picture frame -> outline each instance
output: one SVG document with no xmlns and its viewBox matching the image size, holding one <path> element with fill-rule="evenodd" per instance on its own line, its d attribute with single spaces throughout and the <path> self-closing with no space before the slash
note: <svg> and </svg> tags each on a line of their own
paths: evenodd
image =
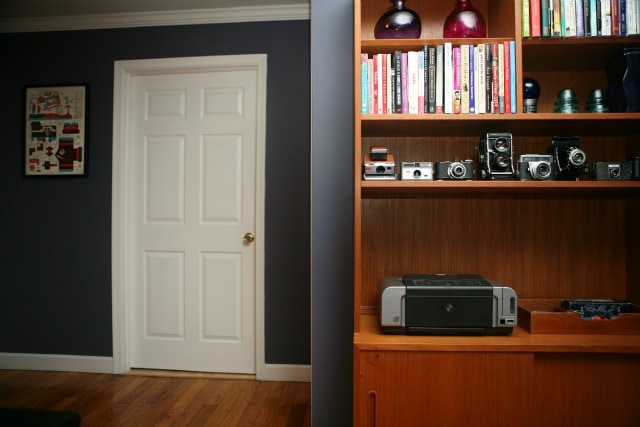
<svg viewBox="0 0 640 427">
<path fill-rule="evenodd" d="M 87 172 L 88 87 L 87 83 L 76 85 L 63 85 L 29 86 L 25 88 L 25 146 L 24 175 L 29 176 L 86 176 Z"/>
</svg>

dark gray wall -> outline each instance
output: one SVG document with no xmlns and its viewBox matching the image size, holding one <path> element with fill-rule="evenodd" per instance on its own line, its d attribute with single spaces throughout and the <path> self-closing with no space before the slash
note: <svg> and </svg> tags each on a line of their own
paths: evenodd
<svg viewBox="0 0 640 427">
<path fill-rule="evenodd" d="M 310 187 L 309 176 L 310 136 L 309 21 L 284 21 L 280 22 L 14 34 L 0 34 L 0 81 L 2 129 L 2 165 L 0 175 L 2 242 L 0 288 L 0 352 L 112 356 L 111 269 L 111 207 L 113 64 L 115 60 L 210 55 L 268 53 L 266 165 L 266 258 L 265 262 L 266 362 L 278 364 L 310 364 Z M 23 178 L 23 90 L 25 85 L 88 83 L 90 92 L 88 165 L 89 175 L 85 178 Z"/>
<path fill-rule="evenodd" d="M 351 426 L 352 420 L 353 269 L 353 26 L 353 0 L 312 0 L 311 56 L 312 70 L 312 301 L 312 412 L 313 426 Z"/>
</svg>

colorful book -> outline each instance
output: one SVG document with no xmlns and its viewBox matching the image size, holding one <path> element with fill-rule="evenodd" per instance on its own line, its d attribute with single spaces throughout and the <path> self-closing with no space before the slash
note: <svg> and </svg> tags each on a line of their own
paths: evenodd
<svg viewBox="0 0 640 427">
<path fill-rule="evenodd" d="M 461 114 L 461 48 L 457 46 L 453 48 L 453 95 L 452 99 L 453 107 L 453 114 Z"/>
<path fill-rule="evenodd" d="M 537 37 L 541 37 L 541 5 L 540 0 L 529 0 L 530 6 L 530 34 L 532 38 Z"/>
<path fill-rule="evenodd" d="M 495 114 L 499 113 L 499 72 L 498 70 L 499 62 L 498 43 L 491 43 L 491 112 Z"/>
<path fill-rule="evenodd" d="M 522 38 L 528 38 L 531 36 L 530 27 L 530 7 L 529 0 L 521 0 L 521 18 Z"/>
<path fill-rule="evenodd" d="M 395 51 L 393 55 L 394 67 L 394 90 L 395 94 L 394 105 L 394 109 L 395 113 L 402 113 L 402 102 L 403 104 L 402 95 L 402 55 L 400 51 Z"/>
<path fill-rule="evenodd" d="M 504 60 L 503 64 L 504 70 L 504 114 L 511 114 L 511 74 L 510 51 L 510 46 L 509 41 L 503 41 L 503 52 Z"/>
<path fill-rule="evenodd" d="M 511 40 L 509 43 L 510 49 L 510 65 L 511 97 L 511 113 L 517 113 L 517 86 L 516 82 L 519 80 L 516 80 L 517 69 L 516 64 L 516 50 L 515 41 Z"/>
<path fill-rule="evenodd" d="M 505 72 L 504 49 L 504 45 L 501 43 L 497 43 L 498 53 L 498 113 L 503 114 L 505 113 Z"/>
<path fill-rule="evenodd" d="M 401 111 L 404 115 L 409 113 L 409 88 L 408 81 L 409 77 L 408 62 L 408 52 L 401 52 L 401 80 L 402 102 Z"/>
<path fill-rule="evenodd" d="M 418 114 L 423 114 L 425 111 L 425 66 L 424 59 L 425 57 L 423 49 L 418 52 L 418 70 L 417 91 L 418 103 L 417 107 L 418 111 Z"/>
<path fill-rule="evenodd" d="M 460 46 L 460 113 L 469 114 L 470 110 L 470 63 L 469 44 L 464 44 Z"/>
<path fill-rule="evenodd" d="M 477 62 L 478 66 L 477 75 L 478 76 L 476 85 L 478 94 L 477 99 L 477 106 L 476 111 L 478 114 L 482 114 L 486 113 L 486 64 L 485 60 L 486 56 L 486 44 L 479 44 L 477 47 Z"/>
<path fill-rule="evenodd" d="M 470 45 L 469 48 L 469 114 L 476 114 L 476 104 L 477 92 L 476 85 L 476 71 L 477 67 L 476 58 L 476 49 L 474 45 Z"/>
<path fill-rule="evenodd" d="M 436 113 L 444 113 L 444 71 L 444 45 L 441 44 L 436 46 L 436 98 L 435 102 L 436 106 Z"/>
<path fill-rule="evenodd" d="M 551 29 L 552 19 L 550 19 L 550 12 L 552 12 L 551 5 L 551 0 L 541 0 L 541 37 L 551 37 Z"/>
<path fill-rule="evenodd" d="M 584 0 L 575 0 L 575 6 L 576 28 L 576 37 L 585 37 L 584 16 Z M 614 0 L 617 1 L 619 0 Z"/>
<path fill-rule="evenodd" d="M 368 69 L 367 54 L 361 54 L 361 61 L 360 65 L 361 75 L 361 114 L 369 114 L 369 107 L 368 74 Z"/>
</svg>

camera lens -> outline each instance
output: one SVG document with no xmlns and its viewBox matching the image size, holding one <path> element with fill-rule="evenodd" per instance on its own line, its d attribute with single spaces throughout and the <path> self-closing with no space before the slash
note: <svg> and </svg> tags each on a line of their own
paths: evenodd
<svg viewBox="0 0 640 427">
<path fill-rule="evenodd" d="M 504 152 L 508 150 L 510 146 L 510 145 L 509 141 L 505 138 L 500 137 L 495 140 L 494 145 L 494 146 L 497 151 Z"/>
<path fill-rule="evenodd" d="M 579 149 L 575 148 L 570 153 L 569 157 L 569 161 L 572 165 L 577 166 L 582 166 L 586 161 L 586 153 L 583 151 Z"/>
<path fill-rule="evenodd" d="M 551 173 L 551 168 L 549 162 L 531 162 L 529 169 L 530 173 L 533 178 L 539 180 L 544 180 L 550 177 Z"/>
<path fill-rule="evenodd" d="M 610 167 L 609 170 L 609 178 L 612 179 L 619 179 L 620 177 L 620 168 L 618 167 Z"/>
<path fill-rule="evenodd" d="M 454 162 L 449 166 L 448 173 L 450 178 L 455 179 L 462 179 L 464 176 L 466 172 L 466 168 L 462 163 L 458 162 Z"/>
<path fill-rule="evenodd" d="M 509 166 L 510 162 L 509 157 L 505 154 L 498 154 L 494 157 L 493 161 L 494 165 L 500 168 L 505 168 Z"/>
<path fill-rule="evenodd" d="M 422 175 L 420 170 L 415 170 L 413 173 L 414 178 L 418 178 Z"/>
<path fill-rule="evenodd" d="M 383 174 L 385 171 L 386 170 L 384 166 L 379 165 L 379 166 L 376 167 L 376 173 L 379 174 Z"/>
</svg>

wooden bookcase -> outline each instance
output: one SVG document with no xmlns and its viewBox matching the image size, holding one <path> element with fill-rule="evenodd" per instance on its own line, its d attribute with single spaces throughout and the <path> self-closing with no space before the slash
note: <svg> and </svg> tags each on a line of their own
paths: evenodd
<svg viewBox="0 0 640 427">
<path fill-rule="evenodd" d="M 512 132 L 516 159 L 519 154 L 545 153 L 553 135 L 577 135 L 590 161 L 620 161 L 640 153 L 640 113 L 584 113 L 589 90 L 607 87 L 607 62 L 626 47 L 640 45 L 640 37 L 611 37 L 522 39 L 519 0 L 472 0 L 487 20 L 487 39 L 442 39 L 442 24 L 453 6 L 453 1 L 409 0 L 405 5 L 418 12 L 422 20 L 422 37 L 415 40 L 376 40 L 372 32 L 377 19 L 391 6 L 388 0 L 354 0 L 354 118 L 355 251 L 354 270 L 354 426 L 464 425 L 487 426 L 552 426 L 563 420 L 572 425 L 637 425 L 640 421 L 637 402 L 640 395 L 640 335 L 593 335 L 531 334 L 520 327 L 507 337 L 449 337 L 393 336 L 381 334 L 377 319 L 380 277 L 411 273 L 477 273 L 515 288 L 519 299 L 624 298 L 640 304 L 640 181 L 510 181 L 363 181 L 362 161 L 372 145 L 386 145 L 398 165 L 402 161 L 441 161 L 474 158 L 476 144 L 486 132 Z M 422 49 L 423 45 L 497 42 L 515 40 L 517 81 L 528 75 L 537 79 L 542 88 L 537 114 L 522 114 L 522 86 L 517 84 L 517 114 L 423 114 L 363 115 L 360 111 L 360 55 Z M 562 88 L 574 88 L 579 100 L 580 114 L 553 113 L 556 95 Z"/>
</svg>

